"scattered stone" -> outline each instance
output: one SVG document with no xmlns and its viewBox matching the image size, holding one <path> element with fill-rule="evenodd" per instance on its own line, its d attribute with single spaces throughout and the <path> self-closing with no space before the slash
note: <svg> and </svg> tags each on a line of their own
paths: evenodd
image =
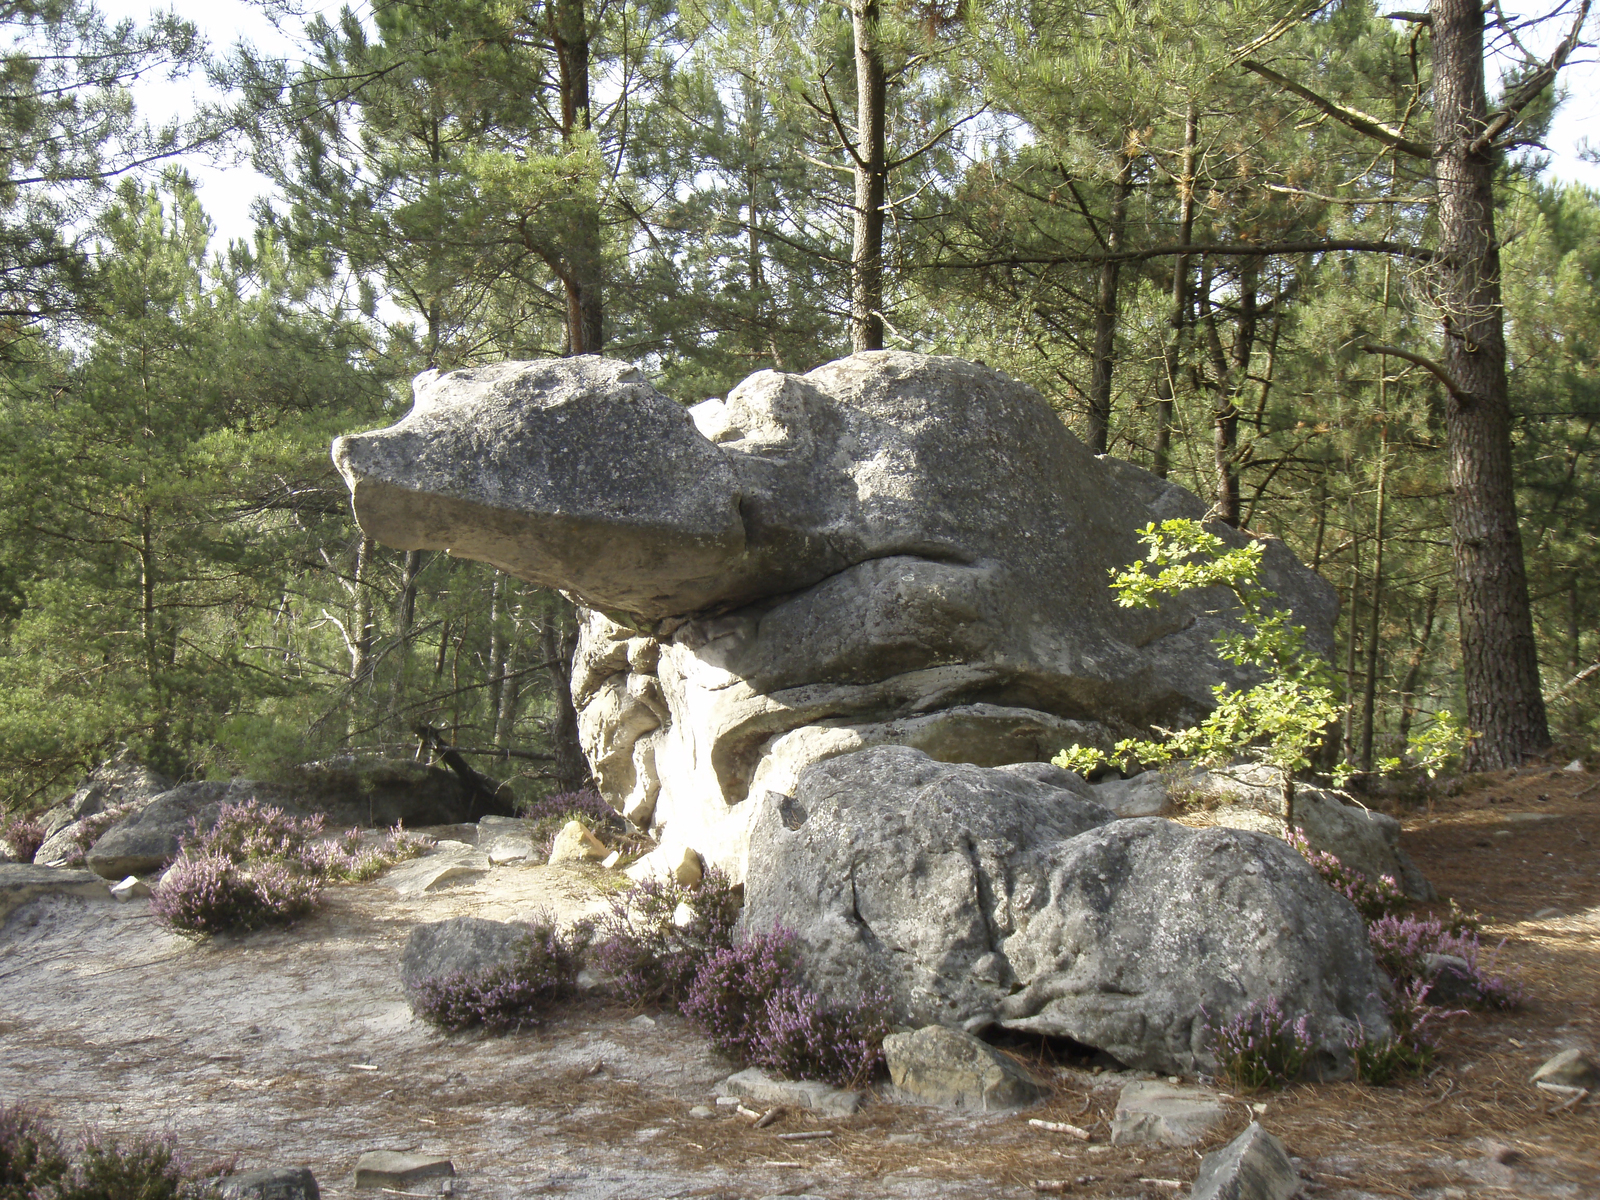
<svg viewBox="0 0 1600 1200">
<path fill-rule="evenodd" d="M 692 1118 L 703 1120 L 715 1118 L 716 1112 L 712 1107 L 704 1105 L 697 1105 L 689 1109 L 688 1115 Z"/>
<path fill-rule="evenodd" d="M 531 859 L 535 853 L 531 837 L 511 835 L 498 837 L 489 848 L 487 858 L 492 867 Z"/>
<path fill-rule="evenodd" d="M 268 1168 L 230 1175 L 219 1181 L 221 1200 L 320 1200 L 320 1190 L 312 1173 L 307 1167 L 294 1168 Z"/>
<path fill-rule="evenodd" d="M 90 871 L 47 867 L 29 863 L 0 863 L 0 921 L 4 920 L 11 912 L 32 900 L 42 896 L 57 895 L 104 899 L 109 895 L 104 879 Z"/>
<path fill-rule="evenodd" d="M 619 849 L 611 852 L 603 859 L 601 865 L 607 869 L 615 869 L 617 865 L 621 860 L 623 856 L 623 851 Z"/>
<path fill-rule="evenodd" d="M 1459 956 L 1447 954 L 1428 954 L 1423 958 L 1423 974 L 1430 986 L 1427 1003 L 1443 1006 L 1475 1002 L 1481 998 L 1469 963 Z"/>
<path fill-rule="evenodd" d="M 528 834 L 528 825 L 526 819 L 521 817 L 498 815 L 487 815 L 478 819 L 477 824 L 480 834 L 491 839 L 504 835 L 515 836 Z"/>
<path fill-rule="evenodd" d="M 886 989 L 899 1024 L 980 1030 L 985 1024 L 1068 1038 L 1104 1051 L 1128 1067 L 1185 1076 L 1216 1071 L 1200 1010 L 1223 1022 L 1270 998 L 1307 1017 L 1317 1051 L 1312 1069 L 1328 1078 L 1349 1070 L 1348 1041 L 1359 1023 L 1370 1031 L 1388 1028 L 1379 973 L 1360 917 L 1283 840 L 1222 828 L 1196 830 L 1157 817 L 1122 820 L 1071 790 L 1056 767 L 987 768 L 939 762 L 904 747 L 878 747 L 808 767 L 794 796 L 768 794 L 753 824 L 742 921 L 745 929 L 791 928 L 808 985 L 848 1003 L 867 979 Z"/>
<path fill-rule="evenodd" d="M 572 677 L 582 743 L 603 795 L 635 824 L 660 827 L 739 878 L 751 800 L 791 789 L 806 765 L 878 744 L 916 747 L 939 759 L 995 765 L 1046 760 L 1074 740 L 1109 747 L 1136 727 L 1184 725 L 1212 708 L 1214 684 L 1244 675 L 1219 659 L 1211 639 L 1227 625 L 1210 596 L 1173 596 L 1157 611 L 1118 608 L 1106 575 L 1141 556 L 1136 530 L 1154 519 L 1205 515 L 1199 498 L 1130 464 L 1091 454 L 1033 389 L 986 367 L 951 358 L 874 351 L 827 364 L 802 376 L 766 370 L 690 411 L 653 389 L 634 366 L 593 356 L 486 366 L 416 378 L 414 409 L 394 427 L 338 439 L 333 452 L 365 531 L 387 544 L 489 559 L 523 579 L 575 593 L 586 605 Z M 1317 650 L 1331 649 L 1335 594 L 1277 541 L 1263 538 L 1265 585 L 1285 601 Z M 979 693 L 1027 697 L 1013 704 L 969 702 Z M 1246 545 L 1250 535 L 1226 530 L 1229 545 Z"/>
<path fill-rule="evenodd" d="M 1534 915 L 1534 919 L 1539 920 L 1556 920 L 1565 918 L 1567 914 L 1559 908 L 1549 907 L 1537 911 Z"/>
<path fill-rule="evenodd" d="M 409 1002 L 415 1006 L 417 991 L 423 980 L 452 975 L 476 975 L 516 962 L 528 935 L 527 925 L 504 923 L 473 917 L 456 917 L 444 921 L 419 925 L 412 929 L 402 955 L 400 972 L 402 986 Z"/>
<path fill-rule="evenodd" d="M 957 1109 L 996 1111 L 1018 1108 L 1039 1099 L 1045 1092 L 1016 1062 L 968 1032 L 932 1025 L 913 1032 L 892 1034 L 883 1041 L 884 1055 L 893 1085 L 903 1096 L 915 1102 Z"/>
<path fill-rule="evenodd" d="M 1236 1138 L 1224 1147 L 1205 1155 L 1201 1161 L 1189 1200 L 1290 1200 L 1301 1189 L 1302 1183 L 1281 1142 L 1258 1123 L 1253 1122 Z"/>
<path fill-rule="evenodd" d="M 702 882 L 704 869 L 701 857 L 693 848 L 686 848 L 676 863 L 671 869 L 671 875 L 681 886 L 692 887 Z"/>
<path fill-rule="evenodd" d="M 150 886 L 135 875 L 131 875 L 110 887 L 110 893 L 116 900 L 124 902 L 142 898 L 149 898 L 153 892 Z"/>
<path fill-rule="evenodd" d="M 447 883 L 458 882 L 487 873 L 489 869 L 488 859 L 476 848 L 460 842 L 440 841 L 420 858 L 403 862 L 388 870 L 383 877 L 383 882 L 401 896 L 414 897 L 434 891 Z"/>
<path fill-rule="evenodd" d="M 599 990 L 604 984 L 604 979 L 596 972 L 586 967 L 580 970 L 574 980 L 574 985 L 580 993 L 588 994 Z"/>
<path fill-rule="evenodd" d="M 1600 1067 L 1584 1050 L 1572 1048 L 1553 1056 L 1540 1066 L 1529 1079 L 1536 1084 L 1543 1083 L 1573 1088 L 1600 1089 Z"/>
<path fill-rule="evenodd" d="M 1215 1092 L 1205 1088 L 1180 1088 L 1166 1083 L 1137 1081 L 1122 1087 L 1111 1124 L 1112 1145 L 1151 1143 L 1187 1145 L 1200 1141 L 1227 1120 L 1226 1110 Z"/>
<path fill-rule="evenodd" d="M 454 1176 L 455 1172 L 451 1159 L 414 1153 L 378 1150 L 361 1155 L 355 1168 L 353 1186 L 358 1189 L 379 1188 L 403 1188 L 426 1179 Z"/>
<path fill-rule="evenodd" d="M 1147 771 L 1127 779 L 1104 780 L 1089 786 L 1095 801 L 1109 809 L 1119 817 L 1126 818 L 1166 815 L 1172 807 L 1167 785 L 1160 771 Z"/>
<path fill-rule="evenodd" d="M 642 1030 L 653 1030 L 657 1028 L 658 1022 L 653 1018 L 645 1014 L 641 1014 L 627 1021 L 629 1025 Z"/>
<path fill-rule="evenodd" d="M 600 861 L 608 853 L 603 843 L 579 821 L 571 820 L 557 833 L 547 864 L 553 866 L 570 862 Z"/>
<path fill-rule="evenodd" d="M 1584 773 L 1586 769 L 1581 759 L 1574 759 L 1563 768 L 1564 772 L 1579 773 Z"/>
<path fill-rule="evenodd" d="M 748 1100 L 767 1105 L 784 1105 L 811 1110 L 827 1116 L 843 1117 L 854 1114 L 861 1106 L 862 1094 L 857 1091 L 841 1089 L 821 1082 L 805 1080 L 796 1081 L 778 1080 L 758 1068 L 750 1068 L 728 1077 L 719 1087 L 719 1093 L 738 1102 Z"/>
</svg>

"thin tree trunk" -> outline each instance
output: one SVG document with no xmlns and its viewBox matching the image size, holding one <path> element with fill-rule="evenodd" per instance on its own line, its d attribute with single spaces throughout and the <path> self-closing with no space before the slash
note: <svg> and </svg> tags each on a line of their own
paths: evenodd
<svg viewBox="0 0 1600 1200">
<path fill-rule="evenodd" d="M 507 576 L 496 570 L 493 577 L 489 618 L 490 626 L 490 643 L 487 667 L 487 680 L 493 689 L 490 693 L 490 729 L 492 734 L 498 719 L 498 685 L 503 676 L 506 658 L 507 640 L 502 632 L 507 604 Z"/>
<path fill-rule="evenodd" d="M 403 702 L 411 656 L 417 594 L 417 580 L 426 556 L 425 551 L 413 550 L 405 552 L 396 615 L 396 665 L 391 687 L 389 708 L 391 713 L 398 712 Z"/>
<path fill-rule="evenodd" d="M 1174 416 L 1175 383 L 1180 366 L 1184 335 L 1190 303 L 1188 286 L 1189 255 L 1179 254 L 1174 257 L 1171 281 L 1168 331 L 1163 348 L 1162 369 L 1157 381 L 1156 432 L 1153 473 L 1165 479 L 1170 471 L 1171 438 Z M 1198 116 L 1195 104 L 1191 99 L 1186 116 L 1185 141 L 1179 185 L 1180 197 L 1180 215 L 1179 246 L 1185 246 L 1191 243 L 1195 212 L 1195 176 L 1198 160 Z"/>
<path fill-rule="evenodd" d="M 1091 451 L 1097 455 L 1107 453 L 1110 423 L 1116 334 L 1118 324 L 1120 263 L 1113 260 L 1102 264 L 1099 276 L 1093 340 L 1093 370 L 1090 387 L 1088 421 L 1085 440 Z M 1133 185 L 1133 159 L 1126 153 L 1120 153 L 1111 209 L 1106 229 L 1106 249 L 1113 254 L 1120 251 L 1124 244 L 1128 204 Z"/>
<path fill-rule="evenodd" d="M 1239 315 L 1231 354 L 1224 353 L 1211 300 L 1211 275 L 1206 269 L 1198 299 L 1211 349 L 1217 381 L 1213 411 L 1213 463 L 1216 474 L 1215 497 L 1213 511 L 1217 519 L 1233 527 L 1240 525 L 1241 511 L 1237 456 L 1239 403 L 1246 385 L 1256 335 L 1258 260 L 1248 257 L 1241 265 L 1239 280 Z"/>
<path fill-rule="evenodd" d="M 551 682 L 555 716 L 550 733 L 550 749 L 554 756 L 552 772 L 564 790 L 578 790 L 590 781 L 589 767 L 581 747 L 576 713 L 570 686 L 572 663 L 577 641 L 576 612 L 565 599 L 552 593 L 551 611 L 547 612 L 541 627 L 541 648 Z"/>
<path fill-rule="evenodd" d="M 1490 770 L 1514 766 L 1551 744 L 1542 694 L 1513 482 L 1509 404 L 1499 259 L 1494 220 L 1494 150 L 1472 153 L 1471 146 L 1487 125 L 1483 51 L 1484 9 L 1479 0 L 1433 0 L 1432 19 L 1436 153 L 1434 164 L 1440 244 L 1436 275 L 1444 329 L 1443 367 L 1453 383 L 1446 404 L 1452 536 L 1468 726 L 1480 735 L 1468 742 L 1465 759 L 1468 770 Z"/>
<path fill-rule="evenodd" d="M 853 352 L 881 350 L 884 344 L 882 251 L 887 181 L 886 108 L 886 76 L 879 39 L 880 0 L 854 0 L 852 10 L 858 102 L 854 180 L 854 231 L 851 269 L 851 336 Z"/>
<path fill-rule="evenodd" d="M 1374 557 L 1368 618 L 1360 757 L 1361 769 L 1370 773 L 1373 765 L 1376 691 L 1379 657 L 1379 639 L 1384 580 L 1383 571 L 1385 539 L 1387 448 L 1385 426 L 1380 451 L 1374 518 Z"/>
<path fill-rule="evenodd" d="M 1410 730 L 1415 718 L 1415 690 L 1426 658 L 1434 628 L 1438 599 L 1438 587 L 1432 587 L 1429 591 L 1424 610 L 1423 627 L 1410 656 L 1401 689 L 1401 711 L 1398 729 L 1398 735 L 1402 745 L 1409 744 Z"/>
<path fill-rule="evenodd" d="M 364 535 L 358 545 L 353 579 L 354 625 L 350 649 L 351 659 L 350 681 L 355 687 L 368 677 L 371 669 L 371 655 L 374 639 L 374 618 L 372 596 L 370 585 L 371 561 L 376 549 L 375 542 Z"/>
<path fill-rule="evenodd" d="M 1351 562 L 1348 591 L 1349 601 L 1347 647 L 1345 670 L 1345 694 L 1346 700 L 1343 725 L 1343 738 L 1344 756 L 1347 760 L 1354 757 L 1355 732 L 1354 711 L 1354 684 L 1357 655 L 1358 631 L 1358 597 L 1360 574 L 1360 539 L 1355 520 L 1353 500 L 1350 506 L 1351 526 Z"/>
<path fill-rule="evenodd" d="M 603 344 L 602 265 L 599 209 L 595 197 L 581 190 L 567 199 L 577 215 L 562 246 L 557 273 L 563 285 L 566 303 L 566 351 L 569 355 L 600 354 Z M 547 31 L 558 64 L 563 144 L 570 150 L 576 135 L 591 129 L 590 54 L 590 32 L 583 0 L 547 0 Z"/>
</svg>

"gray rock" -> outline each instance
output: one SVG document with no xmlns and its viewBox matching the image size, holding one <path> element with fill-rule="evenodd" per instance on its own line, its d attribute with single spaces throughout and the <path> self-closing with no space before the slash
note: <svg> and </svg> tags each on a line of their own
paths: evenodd
<svg viewBox="0 0 1600 1200">
<path fill-rule="evenodd" d="M 826 1116 L 840 1117 L 849 1116 L 859 1110 L 862 1100 L 861 1092 L 834 1087 L 820 1081 L 802 1080 L 795 1081 L 778 1079 L 757 1068 L 750 1068 L 729 1076 L 718 1088 L 718 1096 L 729 1096 L 765 1105 L 784 1105 L 811 1110 Z"/>
<path fill-rule="evenodd" d="M 598 861 L 606 857 L 608 852 L 604 844 L 579 821 L 571 820 L 561 829 L 554 840 L 547 864 L 553 866 L 565 863 Z"/>
<path fill-rule="evenodd" d="M 1240 1135 L 1226 1146 L 1203 1156 L 1190 1196 L 1191 1200 L 1291 1200 L 1301 1189 L 1301 1181 L 1281 1142 L 1258 1123 L 1252 1122 Z"/>
<path fill-rule="evenodd" d="M 142 806 L 174 786 L 173 780 L 136 762 L 124 751 L 111 760 L 95 768 L 67 801 L 53 809 L 48 814 L 47 833 L 53 833 L 71 823 L 113 808 Z"/>
<path fill-rule="evenodd" d="M 1202 1140 L 1227 1120 L 1227 1112 L 1217 1094 L 1209 1088 L 1175 1086 L 1164 1082 L 1134 1081 L 1122 1087 L 1111 1124 L 1111 1141 L 1113 1145 L 1149 1143 L 1188 1145 Z"/>
<path fill-rule="evenodd" d="M 110 887 L 110 894 L 118 901 L 125 902 L 137 899 L 147 899 L 153 894 L 150 886 L 136 876 L 131 875 Z"/>
<path fill-rule="evenodd" d="M 226 1177 L 219 1182 L 221 1200 L 320 1200 L 320 1189 L 309 1167 L 294 1168 L 269 1168 L 240 1173 Z"/>
<path fill-rule="evenodd" d="M 113 880 L 159 872 L 177 857 L 182 839 L 196 830 L 207 830 L 215 824 L 221 807 L 255 800 L 262 804 L 286 804 L 291 798 L 278 787 L 242 780 L 187 783 L 168 790 L 140 810 L 120 820 L 97 839 L 86 854 L 86 866 L 100 876 Z"/>
<path fill-rule="evenodd" d="M 456 917 L 444 921 L 415 926 L 409 935 L 401 959 L 401 983 L 408 1000 L 415 1007 L 417 990 L 423 980 L 455 975 L 475 976 L 516 962 L 528 936 L 527 925 L 506 923 L 473 917 Z"/>
<path fill-rule="evenodd" d="M 110 895 L 104 879 L 90 871 L 54 868 L 34 864 L 0 863 L 0 921 L 4 921 L 14 910 L 36 898 L 53 895 L 72 896 L 93 899 L 109 899 Z"/>
<path fill-rule="evenodd" d="M 1014 1061 L 968 1032 L 933 1026 L 912 1032 L 892 1034 L 884 1040 L 883 1050 L 891 1081 L 902 1096 L 914 1102 L 956 1109 L 999 1111 L 1020 1107 L 1038 1100 L 1046 1091 Z"/>
<path fill-rule="evenodd" d="M 437 890 L 448 884 L 465 882 L 488 873 L 490 866 L 487 856 L 476 848 L 463 843 L 443 841 L 435 844 L 423 857 L 398 864 L 382 876 L 383 883 L 404 897 L 418 897 Z"/>
<path fill-rule="evenodd" d="M 1154 519 L 1205 514 L 1197 497 L 1128 464 L 1091 455 L 1036 392 L 993 370 L 955 359 L 876 351 L 833 362 L 802 377 L 765 371 L 689 413 L 653 390 L 631 366 L 588 356 L 419 376 L 413 412 L 390 429 L 339 439 L 333 451 L 366 532 L 398 548 L 442 547 L 578 595 L 588 606 L 573 675 L 583 746 L 603 792 L 622 813 L 741 875 L 750 799 L 791 788 L 807 764 L 876 744 L 910 745 L 949 761 L 1041 761 L 1074 740 L 1102 745 L 1150 724 L 1180 725 L 1208 711 L 1215 682 L 1239 676 L 1213 653 L 1223 594 L 1175 598 L 1158 611 L 1116 606 L 1105 573 L 1142 556 L 1135 531 Z M 1331 647 L 1334 592 L 1276 541 L 1266 542 L 1265 578 L 1325 650 Z M 1218 528 L 1235 545 L 1249 536 Z"/>
<path fill-rule="evenodd" d="M 90 826 L 89 818 L 70 820 L 65 824 L 57 826 L 40 845 L 32 860 L 37 865 L 55 867 L 81 865 L 85 856 L 84 837 Z"/>
<path fill-rule="evenodd" d="M 1582 1049 L 1571 1048 L 1552 1057 L 1542 1064 L 1529 1079 L 1533 1083 L 1546 1083 L 1560 1086 L 1593 1089 L 1600 1088 L 1600 1065 Z"/>
<path fill-rule="evenodd" d="M 1296 825 L 1312 849 L 1332 854 L 1347 866 L 1374 879 L 1384 875 L 1393 878 L 1408 897 L 1421 900 L 1437 899 L 1436 892 L 1398 843 L 1402 827 L 1396 818 L 1360 807 L 1333 790 L 1298 785 L 1295 794 Z M 1281 787 L 1274 770 L 1257 764 L 1242 764 L 1222 770 L 1193 772 L 1178 783 L 1181 792 L 1225 797 L 1236 802 L 1206 814 L 1214 824 L 1235 828 L 1248 828 L 1282 837 Z"/>
<path fill-rule="evenodd" d="M 715 1119 L 716 1113 L 712 1107 L 704 1105 L 697 1105 L 692 1107 L 688 1111 L 688 1115 L 692 1118 L 699 1120 Z"/>
<path fill-rule="evenodd" d="M 905 748 L 880 747 L 811 766 L 793 797 L 767 795 L 753 823 L 743 921 L 748 929 L 770 929 L 777 921 L 795 932 L 809 983 L 846 1001 L 867 981 L 887 989 L 901 1023 L 979 1029 L 988 1024 L 1066 1037 L 1103 1049 L 1127 1065 L 1172 1074 L 1214 1070 L 1205 1021 L 1220 1023 L 1271 997 L 1308 1020 L 1318 1047 L 1316 1070 L 1331 1077 L 1348 1069 L 1347 1039 L 1357 1024 L 1387 1032 L 1379 974 L 1357 911 L 1325 885 L 1298 853 L 1275 839 L 1227 829 L 1194 830 L 1157 818 L 1120 819 L 1039 771 L 943 764 Z"/>
<path fill-rule="evenodd" d="M 487 852 L 487 859 L 491 866 L 496 866 L 529 861 L 536 856 L 532 838 L 525 835 L 503 835 L 495 838 Z"/>
<path fill-rule="evenodd" d="M 286 770 L 279 782 L 290 795 L 289 806 L 298 813 L 325 813 L 329 827 L 388 827 L 400 823 L 410 828 L 476 822 L 486 815 L 511 818 L 515 802 L 508 788 L 493 798 L 466 786 L 455 772 L 409 760 L 348 756 L 300 765 Z"/>
<path fill-rule="evenodd" d="M 1160 771 L 1146 771 L 1128 779 L 1106 780 L 1090 785 L 1093 798 L 1118 816 L 1125 818 L 1167 815 L 1172 806 L 1166 784 Z"/>
<path fill-rule="evenodd" d="M 1482 999 L 1469 963 L 1459 956 L 1446 954 L 1430 954 L 1423 957 L 1423 974 L 1429 985 L 1427 1003 L 1444 1006 L 1474 1003 Z"/>
<path fill-rule="evenodd" d="M 354 1171 L 353 1185 L 356 1189 L 383 1188 L 402 1189 L 427 1179 L 455 1176 L 452 1160 L 444 1157 L 397 1151 L 377 1150 L 361 1154 Z"/>
</svg>

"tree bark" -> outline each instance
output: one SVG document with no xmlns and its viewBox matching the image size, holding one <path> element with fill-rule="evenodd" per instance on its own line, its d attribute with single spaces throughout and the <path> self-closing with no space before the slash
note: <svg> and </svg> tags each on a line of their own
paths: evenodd
<svg viewBox="0 0 1600 1200">
<path fill-rule="evenodd" d="M 1116 335 L 1119 309 L 1120 262 L 1112 260 L 1102 264 L 1099 275 L 1093 339 L 1093 371 L 1090 385 L 1088 422 L 1085 440 L 1092 452 L 1098 455 L 1107 453 L 1110 423 Z M 1122 250 L 1125 239 L 1127 210 L 1133 186 L 1133 160 L 1128 154 L 1120 152 L 1105 240 L 1107 250 L 1114 253 Z"/>
<path fill-rule="evenodd" d="M 1468 728 L 1479 734 L 1468 743 L 1464 761 L 1469 770 L 1511 768 L 1551 744 L 1541 687 L 1513 482 L 1509 400 L 1499 258 L 1494 219 L 1494 151 L 1471 149 L 1488 123 L 1483 60 L 1484 10 L 1478 0 L 1434 0 L 1432 15 L 1436 152 L 1434 163 L 1441 253 L 1435 274 L 1444 332 L 1443 368 L 1453 382 L 1446 403 L 1452 538 Z"/>
<path fill-rule="evenodd" d="M 562 597 L 552 593 L 550 608 L 543 620 L 541 630 L 541 648 L 551 682 L 555 717 L 550 730 L 550 747 L 554 757 L 552 773 L 564 790 L 577 790 L 587 785 L 590 779 L 588 763 L 582 751 L 575 706 L 572 699 L 570 683 L 572 662 L 577 642 L 576 614 L 571 604 Z"/>
<path fill-rule="evenodd" d="M 1374 557 L 1369 605 L 1363 698 L 1363 711 L 1360 750 L 1361 770 L 1371 772 L 1374 758 L 1375 711 L 1384 580 L 1383 573 L 1385 537 L 1387 464 L 1386 426 L 1380 450 L 1374 520 Z"/>
<path fill-rule="evenodd" d="M 857 122 L 854 173 L 854 233 L 851 266 L 851 338 L 853 352 L 881 350 L 884 344 L 882 251 L 887 181 L 886 102 L 886 76 L 879 39 L 880 0 L 853 0 L 852 11 L 857 88 Z"/>
<path fill-rule="evenodd" d="M 1411 727 L 1416 716 L 1415 691 L 1427 654 L 1433 633 L 1438 601 L 1438 587 L 1432 587 L 1429 591 L 1425 605 L 1422 629 L 1412 650 L 1401 689 L 1401 709 L 1398 731 L 1399 740 L 1402 746 L 1408 745 Z"/>
<path fill-rule="evenodd" d="M 1171 281 L 1168 331 L 1163 348 L 1162 369 L 1157 382 L 1156 431 L 1153 471 L 1158 477 L 1166 478 L 1170 469 L 1170 448 L 1174 413 L 1175 383 L 1180 366 L 1183 340 L 1190 304 L 1188 281 L 1189 273 L 1189 255 L 1179 254 L 1174 257 Z M 1195 212 L 1195 176 L 1198 160 L 1198 116 L 1195 104 L 1191 100 L 1187 111 L 1181 173 L 1178 183 L 1180 194 L 1180 220 L 1179 245 L 1191 244 Z"/>
<path fill-rule="evenodd" d="M 563 287 L 566 303 L 566 351 L 567 355 L 599 354 L 603 347 L 602 263 L 599 208 L 594 197 L 580 191 L 569 199 L 574 216 L 567 238 L 563 239 L 558 264 L 553 264 Z M 557 60 L 562 140 L 569 150 L 577 135 L 591 130 L 590 33 L 583 0 L 547 0 L 546 16 L 548 35 Z"/>
</svg>

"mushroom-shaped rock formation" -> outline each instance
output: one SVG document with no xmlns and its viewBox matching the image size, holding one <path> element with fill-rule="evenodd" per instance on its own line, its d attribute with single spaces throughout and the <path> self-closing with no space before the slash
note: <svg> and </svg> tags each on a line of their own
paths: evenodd
<svg viewBox="0 0 1600 1200">
<path fill-rule="evenodd" d="M 1034 390 L 989 368 L 952 358 L 870 351 L 798 375 L 759 371 L 727 396 L 686 409 L 658 392 L 630 365 L 590 356 L 423 374 L 412 413 L 388 429 L 340 438 L 333 447 L 364 531 L 392 546 L 484 559 L 528 581 L 565 590 L 585 607 L 572 684 L 585 751 L 606 798 L 680 856 L 687 847 L 743 876 L 754 809 L 767 792 L 792 796 L 805 765 L 875 745 L 906 745 L 941 760 L 989 766 L 1046 759 L 1072 740 L 1103 744 L 1135 730 L 1193 721 L 1210 707 L 1213 684 L 1234 677 L 1213 651 L 1224 594 L 1186 595 L 1152 611 L 1116 607 L 1107 574 L 1141 556 L 1136 532 L 1150 521 L 1205 514 L 1195 495 L 1122 461 L 1090 454 Z M 1334 593 L 1279 542 L 1267 541 L 1264 579 L 1308 630 L 1313 647 L 1331 647 Z"/>
</svg>

